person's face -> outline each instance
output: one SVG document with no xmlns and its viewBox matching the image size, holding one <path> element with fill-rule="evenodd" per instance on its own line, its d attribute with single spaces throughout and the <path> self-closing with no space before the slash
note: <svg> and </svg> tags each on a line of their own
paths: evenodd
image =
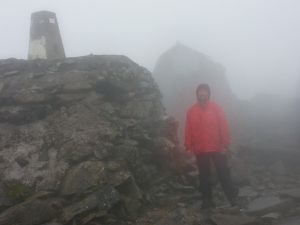
<svg viewBox="0 0 300 225">
<path fill-rule="evenodd" d="M 199 102 L 202 103 L 204 103 L 208 101 L 209 99 L 209 94 L 207 90 L 203 89 L 199 89 L 197 93 L 197 97 Z"/>
</svg>

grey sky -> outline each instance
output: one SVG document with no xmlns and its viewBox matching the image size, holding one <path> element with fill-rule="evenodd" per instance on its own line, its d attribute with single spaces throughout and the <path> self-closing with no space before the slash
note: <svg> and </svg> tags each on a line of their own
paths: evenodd
<svg viewBox="0 0 300 225">
<path fill-rule="evenodd" d="M 56 11 L 67 56 L 75 56 L 92 54 L 125 54 L 138 63 L 152 70 L 159 55 L 174 44 L 177 40 L 209 56 L 225 66 L 228 79 L 234 92 L 242 98 L 248 98 L 259 92 L 274 93 L 278 90 L 291 96 L 300 85 L 300 0 L 295 0 L 135 0 L 0 0 L 0 25 L 1 29 L 0 58 L 6 58 L 10 57 L 23 58 L 27 57 L 30 17 L 31 12 L 42 10 Z"/>
</svg>

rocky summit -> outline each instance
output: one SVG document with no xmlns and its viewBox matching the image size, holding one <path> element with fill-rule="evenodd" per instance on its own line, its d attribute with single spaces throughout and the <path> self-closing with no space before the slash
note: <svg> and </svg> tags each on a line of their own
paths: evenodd
<svg viewBox="0 0 300 225">
<path fill-rule="evenodd" d="M 230 207 L 213 173 L 214 198 L 217 208 L 206 211 L 201 209 L 201 197 L 199 193 L 198 173 L 193 157 L 183 152 L 179 144 L 177 133 L 178 123 L 174 118 L 165 116 L 164 108 L 161 102 L 161 94 L 149 71 L 124 56 L 88 56 L 84 57 L 51 60 L 38 59 L 29 61 L 12 59 L 0 60 L 0 225 L 200 225 L 268 225 L 299 224 L 300 201 L 299 192 L 299 151 L 271 151 L 260 148 L 249 149 L 242 145 L 236 148 L 230 161 L 233 178 L 240 190 L 238 202 L 238 207 Z"/>
<path fill-rule="evenodd" d="M 151 181 L 163 173 L 166 163 L 159 160 L 174 145 L 161 135 L 164 112 L 160 99 L 159 89 L 148 71 L 124 56 L 87 56 L 57 60 L 23 60 L 9 59 L 0 61 L 0 178 L 0 224 L 38 225 L 50 222 L 61 224 L 86 224 L 95 219 L 111 213 L 112 217 L 117 216 L 134 217 L 142 205 L 144 190 L 151 186 Z M 160 146 L 165 146 L 162 153 Z"/>
</svg>

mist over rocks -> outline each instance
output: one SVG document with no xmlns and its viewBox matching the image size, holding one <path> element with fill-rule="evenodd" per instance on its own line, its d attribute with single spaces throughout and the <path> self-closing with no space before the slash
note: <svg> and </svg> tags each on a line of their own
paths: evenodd
<svg viewBox="0 0 300 225">
<path fill-rule="evenodd" d="M 295 151 L 299 151 L 300 146 L 299 131 L 299 122 L 298 115 L 300 107 L 299 106 L 296 98 L 289 98 L 278 95 L 262 94 L 258 94 L 252 99 L 241 104 L 241 107 L 243 111 L 243 118 L 240 125 L 243 127 L 243 135 L 241 135 L 241 142 L 245 143 L 253 148 L 269 149 L 270 152 L 279 150 L 288 152 Z"/>
<path fill-rule="evenodd" d="M 163 175 L 168 163 L 162 160 L 175 145 L 160 133 L 164 124 L 164 111 L 161 101 L 161 94 L 149 71 L 124 56 L 88 56 L 55 60 L 34 60 L 30 61 L 10 59 L 0 61 L 0 166 L 0 224 L 24 224 L 37 225 L 54 220 L 60 224 L 68 224 L 73 221 L 79 224 L 87 224 L 95 218 L 106 216 L 109 211 L 114 209 L 119 213 L 111 215 L 135 216 L 142 205 L 145 188 L 151 189 L 152 181 Z M 36 208 L 44 207 L 46 212 L 40 213 Z M 164 152 L 160 151 L 163 145 Z"/>
<path fill-rule="evenodd" d="M 223 106 L 231 121 L 232 126 L 235 126 L 238 112 L 236 111 L 237 100 L 231 89 L 226 76 L 224 67 L 209 57 L 181 43 L 176 43 L 175 45 L 161 55 L 158 60 L 154 69 L 153 76 L 159 85 L 163 98 L 163 103 L 166 108 L 167 113 L 176 118 L 180 123 L 180 135 L 182 140 L 184 125 L 185 127 L 185 114 L 189 106 L 190 106 L 196 102 L 196 88 L 201 83 L 207 83 L 210 85 L 212 93 L 212 99 L 217 101 L 221 105 Z"/>
<path fill-rule="evenodd" d="M 297 187 L 299 178 L 299 166 L 298 162 L 300 150 L 298 120 L 299 106 L 296 99 L 281 97 L 279 89 L 278 95 L 261 94 L 248 101 L 238 99 L 231 91 L 225 76 L 224 68 L 204 55 L 181 44 L 177 44 L 159 58 L 154 72 L 154 76 L 160 86 L 167 112 L 175 117 L 180 122 L 182 138 L 185 119 L 185 114 L 189 105 L 196 102 L 195 89 L 199 83 L 209 83 L 213 94 L 212 98 L 221 104 L 226 111 L 232 131 L 233 143 L 232 148 L 233 156 L 230 162 L 232 169 L 232 177 L 241 190 L 240 197 L 243 207 L 249 210 L 253 206 L 259 209 L 259 213 L 264 214 L 268 211 L 272 213 L 281 211 L 280 216 L 266 215 L 266 221 L 245 222 L 242 218 L 240 224 L 279 224 L 279 218 L 285 218 L 294 213 L 295 204 L 299 205 L 298 201 L 292 203 L 287 199 L 281 199 L 279 194 L 280 190 Z M 284 210 L 275 208 L 275 203 L 269 204 L 268 199 L 280 199 L 280 203 L 284 203 Z M 210 224 L 239 224 L 233 217 L 227 221 L 222 219 Z M 188 205 L 188 212 L 193 211 Z M 262 205 L 269 206 L 262 209 Z"/>
<path fill-rule="evenodd" d="M 217 101 L 223 108 L 228 117 L 229 123 L 231 128 L 233 141 L 235 149 L 243 148 L 252 149 L 268 149 L 276 151 L 279 149 L 291 151 L 295 151 L 299 150 L 300 143 L 299 134 L 299 101 L 297 103 L 297 98 L 289 98 L 280 96 L 280 89 L 278 95 L 263 94 L 259 94 L 250 100 L 241 100 L 233 93 L 227 80 L 224 67 L 207 56 L 180 43 L 178 43 L 162 54 L 158 60 L 154 70 L 153 75 L 159 86 L 163 97 L 163 103 L 166 108 L 167 113 L 175 117 L 179 122 L 181 141 L 183 138 L 183 131 L 185 124 L 185 114 L 189 106 L 196 102 L 195 89 L 199 83 L 208 83 L 212 91 L 212 99 Z"/>
<path fill-rule="evenodd" d="M 201 224 L 205 221 L 205 215 L 200 206 L 201 202 L 198 190 L 198 174 L 192 160 L 180 151 L 176 134 L 177 122 L 171 118 L 166 119 L 160 92 L 149 71 L 124 56 L 87 56 L 55 60 L 24 60 L 10 59 L 0 60 L 0 225 L 12 224 L 33 225 L 55 224 L 59 225 L 80 224 L 93 225 L 98 224 L 115 225 L 136 224 L 143 225 L 162 224 L 193 225 L 197 222 Z M 233 104 L 232 112 L 238 107 L 245 123 L 238 125 L 250 135 L 245 137 L 245 145 L 235 154 L 231 162 L 234 172 L 233 177 L 237 182 L 242 191 L 241 196 L 244 207 L 256 206 L 258 199 L 280 198 L 284 202 L 292 197 L 284 213 L 275 217 L 284 219 L 299 214 L 299 200 L 297 196 L 299 183 L 298 162 L 299 154 L 287 154 L 281 150 L 264 148 L 258 140 L 267 143 L 272 141 L 259 135 L 269 127 L 274 119 L 268 117 L 268 105 L 264 104 L 264 96 L 253 101 L 253 107 L 259 109 L 253 118 L 249 117 L 253 109 L 249 102 L 237 101 L 222 77 L 224 88 L 228 93 L 214 97 L 225 104 L 225 109 Z M 259 216 L 246 216 L 234 209 L 221 208 L 213 212 L 210 219 L 217 224 L 271 224 L 262 222 L 262 216 L 274 218 L 259 211 Z M 216 203 L 222 207 L 226 201 L 219 186 L 216 186 Z M 271 205 L 265 210 L 275 214 L 280 212 Z M 195 101 L 194 91 L 190 89 L 185 93 L 191 93 L 191 101 Z M 279 108 L 278 115 L 290 106 L 285 100 L 286 108 Z M 238 120 L 229 110 L 229 119 Z M 274 98 L 272 105 L 276 105 L 278 99 Z M 262 129 L 255 129 L 261 123 Z M 177 104 L 186 104 L 177 100 Z M 284 115 L 283 122 L 288 118 Z M 273 132 L 280 132 L 274 128 Z"/>
<path fill-rule="evenodd" d="M 176 43 L 176 44 L 160 56 L 156 64 L 153 74 L 154 77 L 157 81 L 161 89 L 163 96 L 163 101 L 169 113 L 174 113 L 174 101 L 177 100 L 176 102 L 183 100 L 187 101 L 187 103 L 181 102 L 185 104 L 191 104 L 196 101 L 195 92 L 197 86 L 201 83 L 208 83 L 213 91 L 212 93 L 212 97 L 224 105 L 234 99 L 234 96 L 231 90 L 225 75 L 225 69 L 221 64 L 217 63 L 207 56 L 195 50 L 180 43 Z"/>
</svg>

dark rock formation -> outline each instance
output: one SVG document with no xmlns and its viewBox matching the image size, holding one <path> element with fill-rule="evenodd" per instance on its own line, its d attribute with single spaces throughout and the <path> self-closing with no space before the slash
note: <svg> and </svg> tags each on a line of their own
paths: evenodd
<svg viewBox="0 0 300 225">
<path fill-rule="evenodd" d="M 125 215 L 135 217 L 142 204 L 145 188 L 151 189 L 152 181 L 166 173 L 167 161 L 161 160 L 173 146 L 167 144 L 172 142 L 161 135 L 163 124 L 163 109 L 160 99 L 160 93 L 149 72 L 123 56 L 90 56 L 86 57 L 72 58 L 60 60 L 33 60 L 29 61 L 10 59 L 0 61 L 0 178 L 0 224 L 26 224 L 35 225 L 51 222 L 67 224 L 73 221 L 79 224 L 87 224 L 94 219 L 105 216 L 110 210 L 117 212 L 125 211 Z M 39 196 L 32 201 L 32 196 Z M 164 152 L 159 151 L 163 145 Z"/>
</svg>

